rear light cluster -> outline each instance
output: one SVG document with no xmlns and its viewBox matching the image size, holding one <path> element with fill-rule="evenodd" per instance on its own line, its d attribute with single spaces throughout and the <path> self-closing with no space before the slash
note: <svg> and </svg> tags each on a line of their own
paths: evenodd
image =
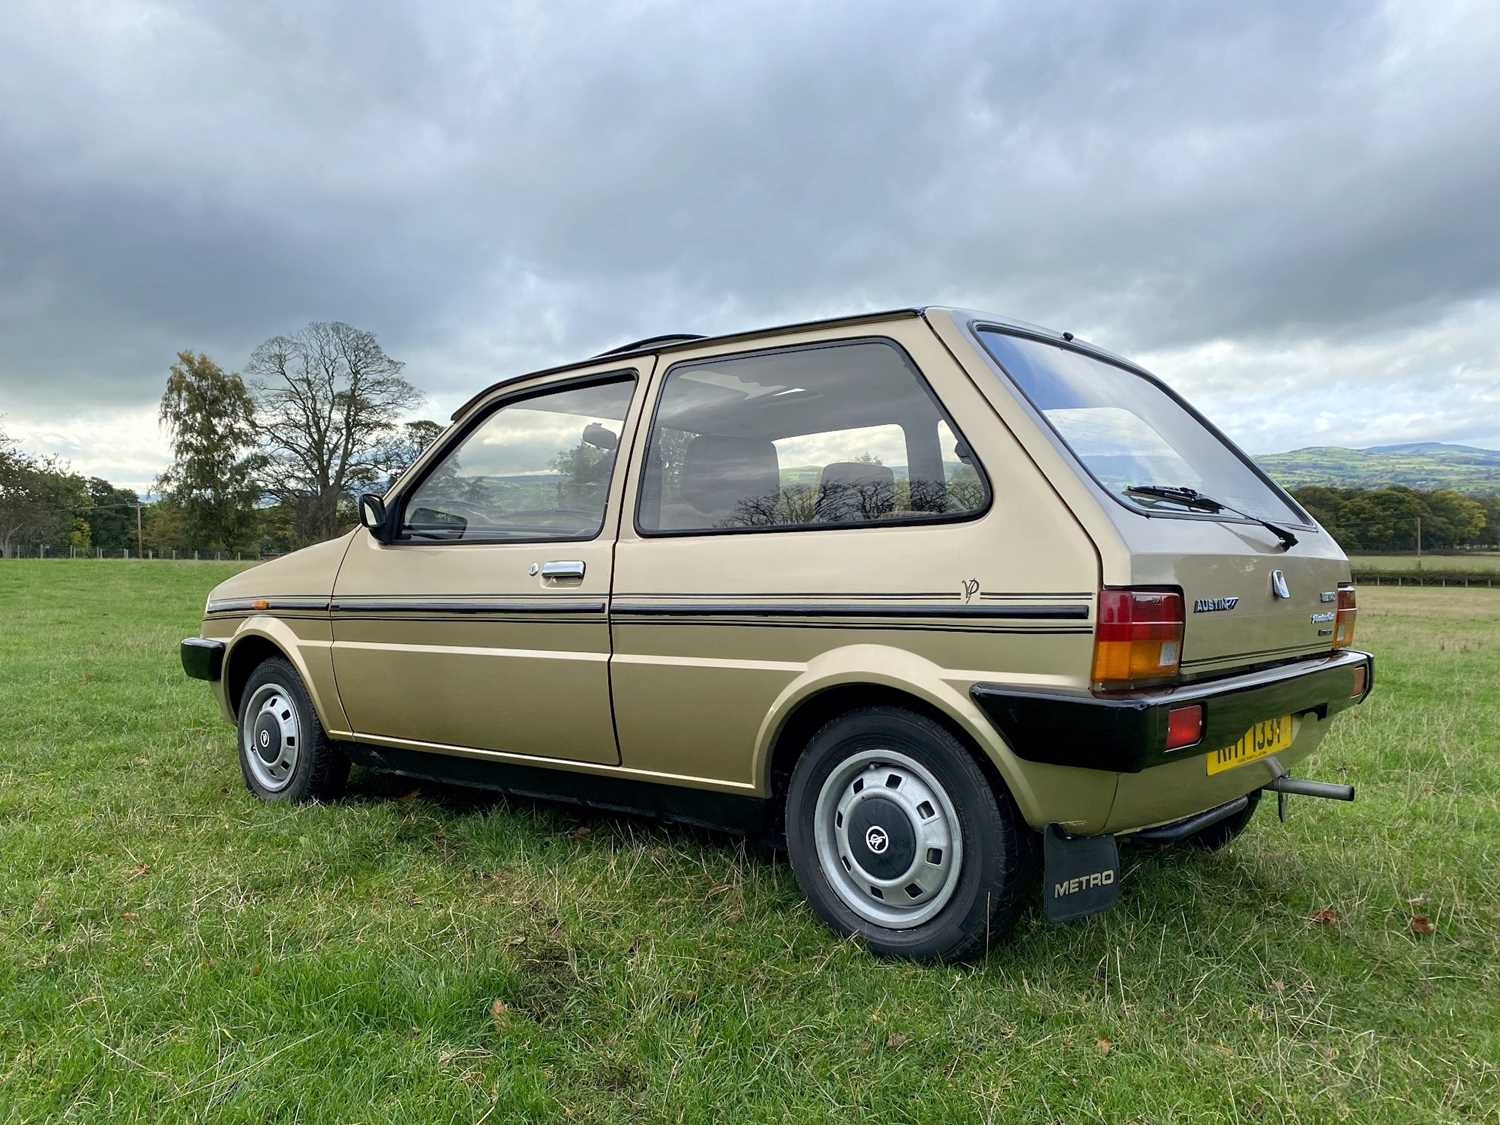
<svg viewBox="0 0 1500 1125">
<path fill-rule="evenodd" d="M 1183 597 L 1180 592 L 1146 589 L 1108 588 L 1100 591 L 1091 683 L 1095 690 L 1120 690 L 1164 682 L 1175 678 L 1179 671 L 1185 622 Z"/>
<path fill-rule="evenodd" d="M 1337 607 L 1332 646 L 1336 649 L 1352 646 L 1354 640 L 1357 609 L 1355 590 L 1352 584 L 1338 587 L 1337 594 Z"/>
</svg>

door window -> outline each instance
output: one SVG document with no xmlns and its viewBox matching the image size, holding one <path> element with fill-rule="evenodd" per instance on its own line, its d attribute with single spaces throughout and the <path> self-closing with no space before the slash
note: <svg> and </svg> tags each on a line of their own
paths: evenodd
<svg viewBox="0 0 1500 1125">
<path fill-rule="evenodd" d="M 988 505 L 988 489 L 975 458 L 902 350 L 885 341 L 861 341 L 681 363 L 668 371 L 649 437 L 637 527 L 646 534 L 836 527 L 959 518 L 979 513 Z"/>
<path fill-rule="evenodd" d="M 435 465 L 406 497 L 400 537 L 413 541 L 504 541 L 590 539 L 599 534 L 622 429 L 635 381 L 624 379 L 543 393 L 505 404 L 487 416 Z"/>
</svg>

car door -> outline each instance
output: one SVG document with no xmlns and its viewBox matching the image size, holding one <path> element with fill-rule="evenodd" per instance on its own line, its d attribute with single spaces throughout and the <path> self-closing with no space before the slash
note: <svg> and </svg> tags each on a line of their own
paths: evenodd
<svg viewBox="0 0 1500 1125">
<path fill-rule="evenodd" d="M 772 347 L 730 340 L 676 348 L 663 360 L 633 454 L 633 489 L 626 494 L 611 605 L 616 723 L 625 768 L 747 789 L 764 783 L 764 762 L 755 757 L 784 697 L 799 681 L 904 683 L 920 672 L 961 698 L 973 681 L 1022 679 L 1043 686 L 1067 684 L 1090 664 L 1089 607 L 1097 580 L 1092 547 L 989 411 L 977 390 L 922 321 L 912 318 L 883 324 L 877 336 L 857 328 L 780 336 Z"/>
<path fill-rule="evenodd" d="M 622 452 L 636 423 L 641 369 L 614 370 L 544 377 L 518 384 L 485 401 L 388 498 L 392 542 L 357 534 L 337 577 L 333 601 L 333 662 L 339 693 L 355 734 L 370 741 L 452 752 L 485 752 L 612 764 L 619 762 L 610 706 L 608 602 L 623 464 Z"/>
</svg>

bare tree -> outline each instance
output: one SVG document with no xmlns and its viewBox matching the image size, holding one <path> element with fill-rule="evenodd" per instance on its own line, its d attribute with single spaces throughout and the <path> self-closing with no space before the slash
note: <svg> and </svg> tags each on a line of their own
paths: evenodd
<svg viewBox="0 0 1500 1125">
<path fill-rule="evenodd" d="M 439 423 L 425 418 L 407 422 L 396 428 L 385 445 L 381 461 L 385 478 L 383 491 L 389 489 L 412 465 L 443 431 L 445 427 Z"/>
<path fill-rule="evenodd" d="M 269 491 L 298 514 L 299 531 L 309 539 L 326 539 L 341 531 L 340 503 L 383 478 L 390 435 L 397 429 L 401 415 L 415 407 L 424 396 L 400 374 L 405 364 L 385 354 L 373 333 L 339 322 L 312 322 L 294 336 L 274 336 L 255 349 L 245 371 L 252 378 L 257 408 L 257 423 L 269 462 L 264 472 Z"/>
</svg>

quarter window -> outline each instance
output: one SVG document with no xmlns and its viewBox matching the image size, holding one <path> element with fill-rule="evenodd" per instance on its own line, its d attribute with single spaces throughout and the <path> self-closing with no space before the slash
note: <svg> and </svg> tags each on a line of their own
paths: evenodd
<svg viewBox="0 0 1500 1125">
<path fill-rule="evenodd" d="M 972 454 L 902 351 L 886 342 L 864 341 L 682 363 L 668 371 L 649 438 L 638 519 L 641 531 L 664 533 L 853 526 L 962 517 L 982 510 L 989 500 L 984 478 Z"/>
<path fill-rule="evenodd" d="M 549 540 L 594 538 L 601 529 L 611 477 L 634 380 L 618 380 L 535 395 L 506 405 L 491 413 L 430 471 L 408 496 L 403 509 L 402 537 L 414 541 Z"/>
</svg>

